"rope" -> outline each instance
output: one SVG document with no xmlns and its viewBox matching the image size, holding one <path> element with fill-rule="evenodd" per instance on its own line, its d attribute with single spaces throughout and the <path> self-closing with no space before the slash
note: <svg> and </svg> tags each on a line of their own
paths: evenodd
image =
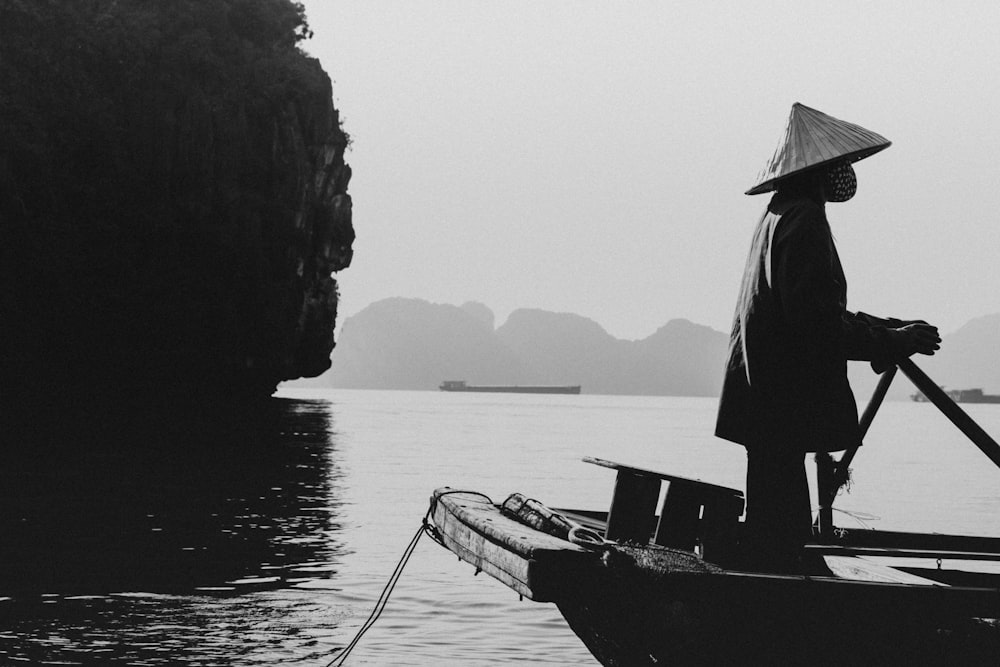
<svg viewBox="0 0 1000 667">
<path fill-rule="evenodd" d="M 847 515 L 854 519 L 864 528 L 871 531 L 871 527 L 865 521 L 877 521 L 881 519 L 879 516 L 862 512 L 850 511 L 844 510 L 837 508 L 832 508 L 837 512 Z"/>
<path fill-rule="evenodd" d="M 471 493 L 485 498 L 492 505 L 492 500 L 484 494 L 472 491 L 452 490 L 440 494 L 432 500 L 428 509 L 423 518 L 420 526 L 407 546 L 389 579 L 383 589 L 371 613 L 351 641 L 333 657 L 326 667 L 344 666 L 347 658 L 357 645 L 365 633 L 370 629 L 383 613 L 384 609 L 420 539 L 425 533 L 436 543 L 445 546 L 435 526 L 430 522 L 430 518 L 436 507 L 437 500 L 442 496 L 460 493 Z"/>
<path fill-rule="evenodd" d="M 382 614 L 403 570 L 425 529 L 422 524 L 405 550 L 403 555 L 385 586 L 375 606 L 369 616 L 350 643 L 346 646 L 325 667 L 332 667 L 336 665 L 343 665 L 364 634 L 370 629 Z"/>
<path fill-rule="evenodd" d="M 865 530 L 872 530 L 872 527 L 865 522 L 869 521 L 877 521 L 881 519 L 879 516 L 862 512 L 844 510 L 839 508 L 834 507 L 832 510 L 841 514 L 843 514 L 852 518 Z M 819 511 L 814 509 L 813 514 L 818 517 Z M 837 528 L 838 532 L 843 528 Z"/>
</svg>

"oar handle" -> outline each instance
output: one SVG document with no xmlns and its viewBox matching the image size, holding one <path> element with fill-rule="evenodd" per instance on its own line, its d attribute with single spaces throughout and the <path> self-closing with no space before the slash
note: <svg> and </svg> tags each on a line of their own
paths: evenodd
<svg viewBox="0 0 1000 667">
<path fill-rule="evenodd" d="M 897 362 L 899 368 L 927 398 L 973 442 L 996 465 L 1000 468 L 1000 445 L 994 440 L 935 383 L 908 358 Z"/>
<path fill-rule="evenodd" d="M 882 403 L 895 376 L 897 370 L 897 366 L 892 366 L 882 374 L 870 401 L 867 407 L 859 420 L 859 427 L 861 438 L 865 437 L 874 417 Z M 834 497 L 839 489 L 846 484 L 849 473 L 849 467 L 858 450 L 857 445 L 846 450 L 837 464 L 832 486 L 831 492 Z"/>
</svg>

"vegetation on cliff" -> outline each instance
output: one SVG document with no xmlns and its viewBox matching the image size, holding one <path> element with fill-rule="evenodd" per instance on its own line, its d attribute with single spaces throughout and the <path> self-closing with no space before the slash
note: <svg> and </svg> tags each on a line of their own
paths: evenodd
<svg viewBox="0 0 1000 667">
<path fill-rule="evenodd" d="M 329 366 L 337 301 L 336 283 L 330 273 L 349 266 L 354 235 L 344 153 L 349 142 L 334 108 L 329 77 L 298 45 L 311 34 L 302 5 L 288 0 L 0 0 L 0 319 L 3 376 L 8 386 L 54 391 L 77 386 L 173 387 L 269 393 L 280 380 L 319 374 Z"/>
</svg>

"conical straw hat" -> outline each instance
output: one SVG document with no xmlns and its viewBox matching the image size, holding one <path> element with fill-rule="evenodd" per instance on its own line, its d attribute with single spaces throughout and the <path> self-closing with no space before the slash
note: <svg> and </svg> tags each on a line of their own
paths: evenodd
<svg viewBox="0 0 1000 667">
<path fill-rule="evenodd" d="M 783 137 L 768 164 L 759 175 L 754 186 L 745 193 L 749 195 L 761 194 L 775 189 L 777 181 L 793 174 L 837 160 L 847 159 L 853 162 L 860 160 L 888 147 L 892 143 L 882 136 L 857 125 L 837 119 L 798 103 L 794 103 Z"/>
</svg>

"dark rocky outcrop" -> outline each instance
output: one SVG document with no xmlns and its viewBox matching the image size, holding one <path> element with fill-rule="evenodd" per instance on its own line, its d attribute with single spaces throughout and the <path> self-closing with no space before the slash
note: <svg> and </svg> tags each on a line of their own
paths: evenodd
<svg viewBox="0 0 1000 667">
<path fill-rule="evenodd" d="M 345 151 L 349 142 L 332 102 L 330 78 L 298 45 L 309 33 L 302 6 L 287 0 L 0 0 L 0 361 L 5 393 L 50 395 L 113 388 L 130 393 L 238 393 L 266 395 L 282 380 L 317 375 L 329 367 L 338 295 L 333 273 L 351 264 L 353 233 Z"/>
</svg>

